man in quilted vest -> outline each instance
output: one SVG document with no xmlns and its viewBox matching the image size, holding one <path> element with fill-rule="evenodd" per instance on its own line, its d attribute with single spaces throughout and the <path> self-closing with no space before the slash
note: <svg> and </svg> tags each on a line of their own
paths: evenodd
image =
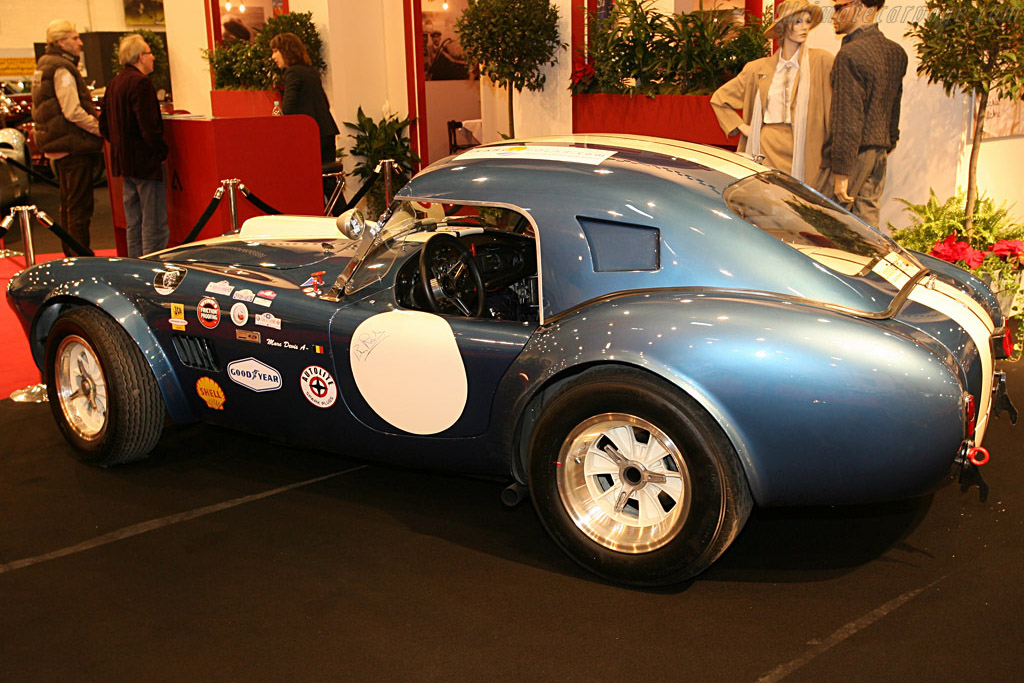
<svg viewBox="0 0 1024 683">
<path fill-rule="evenodd" d="M 102 146 L 97 113 L 88 90 L 78 68 L 83 43 L 74 25 L 66 20 L 55 20 L 47 26 L 45 53 L 38 61 L 32 80 L 34 133 L 37 146 L 54 164 L 58 177 L 60 200 L 60 225 L 83 246 L 88 248 L 90 241 L 89 227 L 93 211 L 93 179 Z M 78 255 L 65 243 L 63 249 L 66 256 Z"/>
</svg>

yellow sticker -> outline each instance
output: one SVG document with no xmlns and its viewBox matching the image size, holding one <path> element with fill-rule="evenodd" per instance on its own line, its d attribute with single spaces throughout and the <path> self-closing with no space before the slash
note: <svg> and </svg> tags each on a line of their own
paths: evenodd
<svg viewBox="0 0 1024 683">
<path fill-rule="evenodd" d="M 171 313 L 170 322 L 173 330 L 183 331 L 187 323 L 184 317 L 184 304 L 180 303 L 171 303 Z"/>
<path fill-rule="evenodd" d="M 217 382 L 208 377 L 201 377 L 196 383 L 196 391 L 200 398 L 206 403 L 209 408 L 216 410 L 222 410 L 226 399 L 224 392 Z"/>
</svg>

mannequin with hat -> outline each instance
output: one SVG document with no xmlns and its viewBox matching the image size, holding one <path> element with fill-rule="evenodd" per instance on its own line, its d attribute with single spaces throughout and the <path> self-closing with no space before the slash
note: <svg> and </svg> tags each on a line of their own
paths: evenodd
<svg viewBox="0 0 1024 683">
<path fill-rule="evenodd" d="M 747 63 L 740 74 L 719 88 L 712 96 L 711 104 L 721 127 L 728 135 L 741 134 L 737 150 L 806 182 L 816 182 L 821 163 L 821 150 L 828 133 L 831 96 L 830 74 L 833 58 L 831 53 L 805 46 L 809 31 L 822 23 L 822 9 L 806 0 L 786 0 L 778 5 L 774 21 L 764 35 L 779 42 L 779 48 L 773 55 Z"/>
</svg>

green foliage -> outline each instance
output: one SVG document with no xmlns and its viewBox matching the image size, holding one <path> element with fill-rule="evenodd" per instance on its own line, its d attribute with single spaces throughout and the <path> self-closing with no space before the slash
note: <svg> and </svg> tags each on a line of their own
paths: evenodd
<svg viewBox="0 0 1024 683">
<path fill-rule="evenodd" d="M 731 11 L 719 10 L 666 15 L 655 9 L 651 0 L 621 0 L 605 19 L 589 16 L 589 42 L 585 54 L 586 67 L 578 67 L 574 72 L 571 88 L 574 93 L 685 94 L 709 94 L 738 73 L 747 62 L 769 54 L 764 32 L 770 22 L 769 16 L 760 21 L 751 16 L 747 25 L 737 26 L 731 22 Z"/>
<path fill-rule="evenodd" d="M 222 43 L 212 50 L 204 50 L 204 55 L 209 62 L 216 89 L 266 90 L 274 87 L 279 83 L 282 71 L 276 67 L 271 57 L 270 39 L 281 33 L 290 32 L 298 36 L 305 46 L 313 64 L 322 74 L 326 69 L 326 63 L 323 58 L 323 45 L 310 12 L 300 13 L 288 13 L 267 19 L 252 41 L 235 41 Z"/>
<path fill-rule="evenodd" d="M 557 50 L 566 47 L 560 42 L 558 30 L 558 9 L 547 0 L 469 0 L 467 7 L 455 25 L 468 63 L 478 65 L 480 72 L 496 83 L 522 92 L 524 88 L 534 91 L 544 88 L 546 77 L 542 70 L 545 65 L 557 63 Z"/>
<path fill-rule="evenodd" d="M 1006 204 L 996 207 L 994 200 L 983 196 L 979 200 L 974 224 L 970 232 L 965 232 L 965 197 L 962 191 L 942 202 L 931 189 L 929 199 L 923 204 L 914 204 L 902 198 L 898 198 L 912 217 L 912 224 L 906 228 L 893 231 L 894 239 L 906 248 L 927 253 L 940 241 L 951 235 L 956 235 L 961 239 L 968 242 L 973 249 L 984 251 L 1000 239 L 1024 239 L 1024 226 L 1014 221 Z"/>
<path fill-rule="evenodd" d="M 928 13 L 922 22 L 912 22 L 906 36 L 916 38 L 919 61 L 917 73 L 927 77 L 929 83 L 940 83 L 948 96 L 958 89 L 979 94 L 998 88 L 1010 97 L 1019 98 L 1024 92 L 1024 0 L 928 0 L 925 4 Z"/>
<path fill-rule="evenodd" d="M 170 92 L 169 61 L 163 32 L 156 32 L 146 29 L 139 29 L 122 34 L 114 47 L 112 56 L 113 74 L 119 73 L 123 68 L 119 61 L 119 45 L 121 40 L 132 34 L 139 34 L 145 41 L 154 55 L 154 70 L 150 77 L 152 84 L 157 91 L 162 90 Z"/>
<path fill-rule="evenodd" d="M 412 122 L 410 118 L 400 119 L 394 114 L 386 115 L 378 122 L 366 115 L 359 106 L 356 123 L 346 121 L 344 125 L 358 133 L 350 136 L 356 141 L 351 150 L 352 156 L 361 158 L 354 168 L 354 174 L 365 180 L 371 176 L 380 161 L 390 159 L 395 162 L 396 173 L 392 180 L 392 191 L 396 192 L 410 180 L 414 166 L 420 162 L 419 156 L 412 150 L 405 131 Z M 384 183 L 379 179 L 367 196 L 369 215 L 376 216 L 384 211 Z"/>
<path fill-rule="evenodd" d="M 984 196 L 979 197 L 971 226 L 967 226 L 964 191 L 941 201 L 931 189 L 928 201 L 922 204 L 914 204 L 904 199 L 898 199 L 912 216 L 912 224 L 906 228 L 893 231 L 894 240 L 906 248 L 924 253 L 931 253 L 947 260 L 953 260 L 941 253 L 942 243 L 952 236 L 956 242 L 966 242 L 970 249 L 963 250 L 965 256 L 974 251 L 976 262 L 970 264 L 964 258 L 953 261 L 959 266 L 971 272 L 989 285 L 999 300 L 1005 315 L 1019 314 L 1021 306 L 1020 302 L 1022 265 L 1019 255 L 994 253 L 992 248 L 1001 242 L 1024 240 L 1024 226 L 1014 219 L 1005 203 L 997 207 L 993 200 Z"/>
<path fill-rule="evenodd" d="M 928 0 L 925 4 L 928 13 L 922 22 L 913 22 L 906 35 L 916 39 L 919 62 L 916 73 L 926 76 L 929 83 L 940 83 L 948 96 L 958 89 L 977 95 L 975 118 L 974 142 L 979 143 L 982 137 L 989 93 L 994 89 L 1011 98 L 1024 97 L 1024 0 Z M 978 144 L 974 144 L 969 162 L 966 204 L 968 226 L 976 212 Z"/>
</svg>

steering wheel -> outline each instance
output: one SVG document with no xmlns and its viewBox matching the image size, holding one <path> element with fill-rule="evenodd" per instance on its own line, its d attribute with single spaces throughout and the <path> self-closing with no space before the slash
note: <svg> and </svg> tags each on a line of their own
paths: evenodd
<svg viewBox="0 0 1024 683">
<path fill-rule="evenodd" d="M 431 310 L 439 314 L 456 312 L 468 317 L 482 317 L 485 309 L 485 292 L 483 280 L 478 266 L 470 251 L 453 235 L 438 232 L 431 236 L 422 248 L 419 261 L 420 281 Z M 475 302 L 470 305 L 475 294 Z"/>
</svg>

